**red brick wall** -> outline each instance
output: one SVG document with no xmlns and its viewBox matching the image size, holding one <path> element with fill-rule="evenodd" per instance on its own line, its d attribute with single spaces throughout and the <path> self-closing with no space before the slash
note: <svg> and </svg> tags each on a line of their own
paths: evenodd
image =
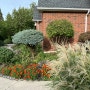
<svg viewBox="0 0 90 90">
<path fill-rule="evenodd" d="M 86 13 L 71 13 L 67 12 L 69 13 L 59 12 L 52 12 L 54 13 L 50 12 L 43 12 L 42 15 L 42 22 L 39 23 L 39 28 L 42 33 L 43 31 L 44 36 L 47 36 L 46 32 L 46 28 L 49 23 L 54 20 L 58 20 L 65 19 L 69 21 L 73 24 L 75 34 L 74 32 L 74 42 L 77 42 L 78 40 L 78 38 L 80 34 L 81 33 L 85 31 L 85 17 Z M 90 16 L 88 16 L 88 31 L 90 31 Z"/>
</svg>

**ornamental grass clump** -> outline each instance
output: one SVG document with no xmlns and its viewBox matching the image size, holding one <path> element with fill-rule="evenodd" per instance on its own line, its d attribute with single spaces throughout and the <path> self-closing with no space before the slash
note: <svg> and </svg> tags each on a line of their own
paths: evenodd
<svg viewBox="0 0 90 90">
<path fill-rule="evenodd" d="M 58 53 L 58 58 L 59 56 L 58 60 L 54 61 L 51 61 L 49 65 L 50 65 L 51 68 L 52 66 L 52 69 L 50 73 L 52 75 L 53 79 L 53 84 L 52 84 L 55 90 L 90 90 L 90 51 L 89 53 L 90 49 L 90 43 L 88 42 L 84 44 L 76 44 L 72 46 L 72 45 L 67 46 L 63 45 L 56 45 Z M 87 50 L 88 47 L 88 52 Z"/>
</svg>

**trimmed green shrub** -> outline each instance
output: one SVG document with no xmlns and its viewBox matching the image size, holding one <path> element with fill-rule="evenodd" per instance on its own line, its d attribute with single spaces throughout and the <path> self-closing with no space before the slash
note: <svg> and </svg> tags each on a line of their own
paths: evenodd
<svg viewBox="0 0 90 90">
<path fill-rule="evenodd" d="M 49 37 L 50 38 L 52 38 L 59 37 L 60 39 L 65 38 L 72 38 L 74 36 L 74 32 L 73 27 L 71 23 L 72 22 L 70 22 L 66 20 L 57 20 L 53 21 L 50 23 L 49 24 L 47 27 L 47 33 Z"/>
<path fill-rule="evenodd" d="M 32 58 L 34 58 L 35 50 L 34 50 L 36 45 L 43 40 L 43 34 L 40 32 L 36 30 L 23 30 L 25 31 L 21 31 L 15 34 L 12 38 L 12 42 L 16 44 L 25 44 L 29 46 L 31 50 L 32 54 Z"/>
<path fill-rule="evenodd" d="M 11 63 L 12 62 L 11 59 L 12 59 L 14 55 L 13 51 L 12 51 L 9 49 L 2 47 L 0 47 L 0 63 Z"/>
<path fill-rule="evenodd" d="M 28 44 L 33 46 L 34 45 L 35 45 L 43 40 L 43 34 L 40 32 L 36 30 L 23 30 L 25 31 L 21 31 L 15 34 L 12 38 L 12 42 L 16 44 L 27 44 L 28 46 Z"/>
<path fill-rule="evenodd" d="M 84 42 L 88 40 L 89 42 L 90 40 L 90 31 L 83 33 L 80 34 L 78 41 L 80 42 Z"/>
</svg>

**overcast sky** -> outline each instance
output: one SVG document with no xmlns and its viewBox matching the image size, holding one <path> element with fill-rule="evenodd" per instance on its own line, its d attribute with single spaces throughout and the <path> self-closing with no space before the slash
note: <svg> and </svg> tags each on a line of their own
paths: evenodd
<svg viewBox="0 0 90 90">
<path fill-rule="evenodd" d="M 4 19 L 5 18 L 7 14 L 12 12 L 13 9 L 18 9 L 20 7 L 24 7 L 29 8 L 31 3 L 34 2 L 36 2 L 36 4 L 38 0 L 0 0 L 0 7 L 3 14 Z"/>
</svg>

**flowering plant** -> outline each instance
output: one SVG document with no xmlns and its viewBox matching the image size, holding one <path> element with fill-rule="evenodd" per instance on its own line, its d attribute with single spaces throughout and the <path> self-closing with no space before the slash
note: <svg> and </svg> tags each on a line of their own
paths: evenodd
<svg viewBox="0 0 90 90">
<path fill-rule="evenodd" d="M 49 72 L 51 69 L 48 65 L 44 64 L 40 65 L 35 63 L 36 64 L 30 64 L 27 66 L 26 67 L 20 64 L 19 64 L 12 66 L 7 66 L 2 68 L 0 72 L 1 73 L 4 75 L 6 75 L 19 79 L 23 78 L 23 79 L 27 80 L 32 79 L 33 80 L 40 79 L 44 79 L 45 80 L 50 78 L 50 73 Z"/>
</svg>

